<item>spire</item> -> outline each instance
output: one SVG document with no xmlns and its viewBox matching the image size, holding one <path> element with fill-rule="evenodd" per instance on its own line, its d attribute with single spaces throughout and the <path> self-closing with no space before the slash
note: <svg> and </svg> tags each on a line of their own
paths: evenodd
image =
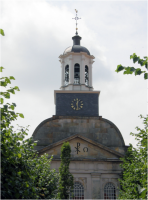
<svg viewBox="0 0 148 200">
<path fill-rule="evenodd" d="M 77 37 L 78 34 L 77 29 L 78 31 L 77 24 L 77 20 L 82 19 L 77 17 L 78 10 L 75 9 L 76 15 L 76 17 L 71 19 L 75 19 L 76 21 L 76 33 L 75 33 Z"/>
</svg>

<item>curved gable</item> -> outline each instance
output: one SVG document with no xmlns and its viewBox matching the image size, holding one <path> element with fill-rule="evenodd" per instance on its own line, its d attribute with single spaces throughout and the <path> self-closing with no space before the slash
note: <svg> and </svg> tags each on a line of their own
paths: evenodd
<svg viewBox="0 0 148 200">
<path fill-rule="evenodd" d="M 53 117 L 45 120 L 38 125 L 33 134 L 33 136 L 34 140 L 38 140 L 38 142 L 37 146 L 41 148 L 43 148 L 43 147 L 57 142 L 73 135 L 78 134 L 108 147 L 114 148 L 115 147 L 125 147 L 125 144 L 122 136 L 118 128 L 110 121 L 106 119 L 99 117 L 71 117 L 59 116 L 55 116 Z"/>
</svg>

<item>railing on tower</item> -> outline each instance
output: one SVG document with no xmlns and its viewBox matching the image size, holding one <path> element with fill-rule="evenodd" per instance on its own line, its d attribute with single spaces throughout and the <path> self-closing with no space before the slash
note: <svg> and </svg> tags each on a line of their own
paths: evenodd
<svg viewBox="0 0 148 200">
<path fill-rule="evenodd" d="M 86 87 L 87 86 L 89 86 L 89 81 L 87 79 L 85 82 Z"/>
<path fill-rule="evenodd" d="M 80 84 L 80 79 L 78 78 L 74 78 L 74 84 Z"/>
<path fill-rule="evenodd" d="M 65 68 L 65 77 L 64 84 L 65 86 L 69 84 L 69 65 L 66 65 Z"/>
</svg>

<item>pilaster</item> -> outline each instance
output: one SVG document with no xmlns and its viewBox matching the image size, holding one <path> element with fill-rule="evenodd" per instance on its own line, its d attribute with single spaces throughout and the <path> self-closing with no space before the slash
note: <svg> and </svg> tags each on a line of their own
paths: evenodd
<svg viewBox="0 0 148 200">
<path fill-rule="evenodd" d="M 89 64 L 89 86 L 92 87 L 92 65 L 94 61 L 93 62 L 92 58 Z"/>
<path fill-rule="evenodd" d="M 65 64 L 64 60 L 61 60 L 61 86 L 65 85 L 64 84 L 65 77 L 64 74 L 64 70 L 65 72 L 64 67 L 64 62 Z"/>
<path fill-rule="evenodd" d="M 72 55 L 70 55 L 69 60 L 69 84 L 73 84 L 74 82 L 74 72 L 73 59 Z"/>
<path fill-rule="evenodd" d="M 80 82 L 81 84 L 85 84 L 85 57 L 83 54 L 82 56 L 80 70 Z"/>
<path fill-rule="evenodd" d="M 92 181 L 92 199 L 101 199 L 101 174 L 99 173 L 91 173 Z"/>
</svg>

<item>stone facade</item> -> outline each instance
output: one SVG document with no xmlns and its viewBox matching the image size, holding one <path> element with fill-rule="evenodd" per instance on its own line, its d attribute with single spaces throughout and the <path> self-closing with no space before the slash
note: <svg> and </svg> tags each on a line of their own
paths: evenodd
<svg viewBox="0 0 148 200">
<path fill-rule="evenodd" d="M 38 141 L 36 148 L 39 152 L 39 155 L 46 153 L 50 156 L 53 155 L 53 160 L 51 164 L 51 168 L 56 168 L 57 172 L 60 165 L 60 159 L 61 147 L 64 142 L 68 141 L 70 144 L 72 150 L 71 155 L 70 171 L 73 175 L 75 180 L 79 182 L 83 185 L 84 189 L 84 199 L 104 199 L 104 186 L 109 182 L 113 183 L 115 187 L 116 191 L 116 197 L 118 194 L 119 184 L 118 179 L 121 175 L 122 171 L 119 164 L 121 163 L 120 158 L 124 156 L 126 149 L 122 136 L 118 128 L 111 122 L 99 116 L 97 117 L 59 116 L 53 116 L 53 117 L 43 121 L 36 129 L 33 134 L 33 138 Z"/>
<path fill-rule="evenodd" d="M 70 166 L 70 171 L 73 175 L 74 177 L 74 181 L 79 181 L 84 187 L 84 195 L 85 199 L 104 199 L 104 192 L 103 194 L 104 187 L 106 183 L 111 182 L 115 185 L 117 196 L 119 193 L 119 185 L 118 178 L 120 177 L 121 169 L 118 162 L 114 162 L 114 164 L 111 163 L 113 162 L 97 161 L 71 161 Z M 56 169 L 58 172 L 58 168 L 60 167 L 60 161 L 53 161 L 51 165 L 51 167 Z M 114 166 L 116 166 L 116 170 L 114 170 Z"/>
</svg>

